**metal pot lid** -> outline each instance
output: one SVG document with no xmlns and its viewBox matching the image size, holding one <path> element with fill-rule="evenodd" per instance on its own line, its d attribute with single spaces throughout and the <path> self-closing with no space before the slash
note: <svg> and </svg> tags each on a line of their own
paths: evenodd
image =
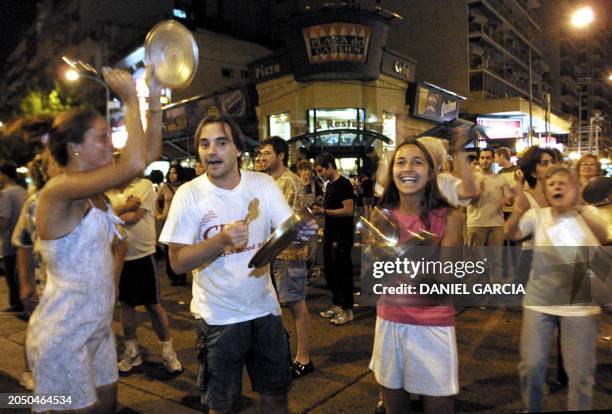
<svg viewBox="0 0 612 414">
<path fill-rule="evenodd" d="M 145 51 L 147 63 L 153 66 L 156 80 L 161 86 L 173 89 L 179 89 L 187 87 L 193 79 L 197 70 L 199 55 L 198 47 L 193 35 L 188 29 L 178 22 L 173 20 L 165 20 L 155 25 L 148 33 L 145 40 Z"/>
<path fill-rule="evenodd" d="M 295 240 L 303 224 L 305 223 L 306 219 L 303 215 L 293 214 L 278 227 L 268 238 L 264 244 L 251 259 L 248 265 L 249 268 L 258 268 L 268 264 L 272 261 Z"/>
</svg>

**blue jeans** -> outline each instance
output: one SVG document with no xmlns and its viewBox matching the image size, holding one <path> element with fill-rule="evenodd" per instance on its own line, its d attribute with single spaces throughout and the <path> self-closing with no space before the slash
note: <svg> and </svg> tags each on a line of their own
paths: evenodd
<svg viewBox="0 0 612 414">
<path fill-rule="evenodd" d="M 543 410 L 543 390 L 552 338 L 558 323 L 561 331 L 561 349 L 565 369 L 569 378 L 567 410 L 587 410 L 591 409 L 592 393 L 596 363 L 596 342 L 598 331 L 598 316 L 566 317 L 547 314 L 528 309 L 523 309 L 523 319 L 520 350 L 521 359 L 519 370 L 521 391 L 524 408 L 530 412 L 535 412 Z"/>
</svg>

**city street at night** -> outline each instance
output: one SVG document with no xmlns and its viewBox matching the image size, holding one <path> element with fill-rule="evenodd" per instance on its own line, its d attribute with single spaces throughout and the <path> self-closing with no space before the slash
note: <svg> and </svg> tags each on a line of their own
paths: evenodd
<svg viewBox="0 0 612 414">
<path fill-rule="evenodd" d="M 357 308 L 354 321 L 344 326 L 333 326 L 317 314 L 328 307 L 330 298 L 328 291 L 319 287 L 324 281 L 320 278 L 314 280 L 308 296 L 308 302 L 312 319 L 313 360 L 316 367 L 315 372 L 293 382 L 289 397 L 289 404 L 291 413 L 346 414 L 373 414 L 377 400 L 377 384 L 368 366 L 371 355 L 375 317 L 374 308 L 363 309 Z M 459 355 L 460 392 L 456 399 L 456 411 L 463 413 L 512 413 L 521 411 L 517 366 L 519 361 L 518 350 L 521 313 L 519 309 L 488 308 L 483 310 L 477 307 L 459 311 L 456 320 Z M 173 414 L 198 412 L 199 396 L 196 383 L 195 321 L 187 309 L 191 296 L 188 287 L 171 287 L 162 274 L 162 302 L 168 312 L 178 355 L 185 368 L 184 373 L 170 377 L 162 366 L 158 342 L 143 308 L 139 309 L 139 318 L 142 322 L 138 332 L 141 343 L 148 354 L 145 358 L 145 363 L 128 376 L 121 376 L 119 383 L 119 399 L 121 413 Z M 23 368 L 23 346 L 26 324 L 12 315 L 1 314 L 0 324 L 3 328 L 0 338 L 0 389 L 6 393 L 26 392 L 19 384 L 19 377 Z M 612 340 L 605 341 L 600 334 L 597 344 L 597 369 L 593 409 L 604 411 L 612 405 Z M 550 358 L 548 374 L 549 394 L 546 401 L 546 409 L 552 411 L 564 411 L 567 390 L 555 383 L 555 351 Z M 245 371 L 242 401 L 239 406 L 241 414 L 259 413 L 258 395 L 252 392 Z M 612 336 L 612 318 L 608 315 L 602 318 L 602 329 Z M 285 307 L 283 311 L 285 325 L 292 336 L 292 324 Z M 0 306 L 5 304 L 6 286 L 2 281 L 0 285 Z M 120 333 L 120 325 L 116 317 L 113 325 L 114 331 Z M 413 399 L 413 409 L 421 411 L 420 403 Z"/>
<path fill-rule="evenodd" d="M 2 0 L 0 18 L 0 413 L 167 414 L 195 413 L 222 414 L 424 414 L 612 411 L 612 0 Z"/>
</svg>

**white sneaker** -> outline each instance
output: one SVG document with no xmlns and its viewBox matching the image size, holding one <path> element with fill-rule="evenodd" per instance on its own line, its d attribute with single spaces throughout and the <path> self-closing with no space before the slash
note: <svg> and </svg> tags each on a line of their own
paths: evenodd
<svg viewBox="0 0 612 414">
<path fill-rule="evenodd" d="M 166 370 L 170 373 L 182 372 L 183 368 L 181 363 L 177 357 L 176 352 L 172 351 L 171 353 L 163 353 L 162 356 Z"/>
<path fill-rule="evenodd" d="M 22 386 L 26 389 L 30 391 L 34 391 L 34 380 L 31 372 L 29 371 L 23 371 L 21 375 L 19 383 Z"/>
<path fill-rule="evenodd" d="M 342 325 L 347 323 L 353 320 L 354 318 L 353 311 L 351 310 L 341 310 L 335 317 L 331 319 L 331 323 L 335 325 Z"/>
<path fill-rule="evenodd" d="M 118 364 L 118 370 L 121 372 L 126 373 L 132 370 L 134 367 L 139 366 L 144 362 L 140 353 L 133 356 L 129 352 L 125 352 L 121 360 Z"/>
<path fill-rule="evenodd" d="M 333 306 L 326 311 L 320 312 L 320 316 L 321 316 L 324 318 L 331 318 L 335 317 L 338 313 L 342 311 L 341 307 L 337 306 Z"/>
</svg>

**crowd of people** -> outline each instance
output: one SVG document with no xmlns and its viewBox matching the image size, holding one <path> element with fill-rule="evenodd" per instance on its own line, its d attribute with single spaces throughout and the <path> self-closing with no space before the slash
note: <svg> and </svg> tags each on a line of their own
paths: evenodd
<svg viewBox="0 0 612 414">
<path fill-rule="evenodd" d="M 172 163 L 162 184 L 157 174 L 143 178 L 144 167 L 161 155 L 161 109 L 153 103 L 147 111 L 147 131 L 142 128 L 136 94 L 128 73 L 105 68 L 104 79 L 126 105 L 125 121 L 129 138 L 119 157 L 113 157 L 109 128 L 103 117 L 93 110 L 73 110 L 55 118 L 43 134 L 43 147 L 28 167 L 35 187 L 29 198 L 12 164 L 0 164 L 0 218 L 5 274 L 9 289 L 10 310 L 29 314 L 22 384 L 38 394 L 71 395 L 71 404 L 35 404 L 34 411 L 77 409 L 86 412 L 113 412 L 116 402 L 118 372 L 126 373 L 144 362 L 137 341 L 136 307 L 145 306 L 159 340 L 164 365 L 170 374 L 183 371 L 172 342 L 172 330 L 160 298 L 156 251 L 162 242 L 167 274 L 172 285 L 186 285 L 189 275 L 193 275 L 191 311 L 197 320 L 198 385 L 203 403 L 214 413 L 230 413 L 240 395 L 244 365 L 267 413 L 287 413 L 290 382 L 314 372 L 307 293 L 309 276 L 322 271 L 331 294 L 330 308 L 319 314 L 338 327 L 353 322 L 355 282 L 351 254 L 355 248 L 355 218 L 372 216 L 375 206 L 388 210 L 399 228 L 400 245 L 422 230 L 432 235 L 432 249 L 465 245 L 475 249 L 516 245 L 522 251 L 517 255 L 493 248 L 490 280 L 503 279 L 513 272 L 526 286 L 520 349 L 519 382 L 525 410 L 542 410 L 549 347 L 556 330 L 568 383 L 568 410 L 591 408 L 595 368 L 600 303 L 552 305 L 540 299 L 562 287 L 538 257 L 539 246 L 600 246 L 610 243 L 610 223 L 601 219 L 600 209 L 608 209 L 612 195 L 611 178 L 603 177 L 598 157 L 587 153 L 570 168 L 557 150 L 530 146 L 513 165 L 510 150 L 483 148 L 469 155 L 458 138 L 449 149 L 447 141 L 431 137 L 407 138 L 398 144 L 385 168 L 347 178 L 338 170 L 335 157 L 327 152 L 289 166 L 290 153 L 286 140 L 275 136 L 261 141 L 252 172 L 239 167 L 246 148 L 240 128 L 226 114 L 209 115 L 200 121 L 193 140 L 201 161 L 192 172 Z M 459 393 L 460 377 L 453 304 L 434 298 L 383 295 L 377 303 L 371 366 L 383 397 L 378 408 L 390 414 L 409 412 L 411 394 L 422 396 L 425 413 L 453 412 L 453 396 Z M 249 261 L 274 230 L 295 213 L 312 217 L 302 225 L 297 238 L 267 266 L 249 269 Z M 118 358 L 111 322 L 116 301 L 120 303 L 125 352 Z M 285 304 L 292 317 L 297 340 L 293 357 L 281 316 L 281 304 Z M 150 75 L 146 76 L 153 102 L 159 102 L 159 87 Z M 322 258 L 318 258 L 317 235 L 320 225 L 323 237 Z"/>
</svg>

